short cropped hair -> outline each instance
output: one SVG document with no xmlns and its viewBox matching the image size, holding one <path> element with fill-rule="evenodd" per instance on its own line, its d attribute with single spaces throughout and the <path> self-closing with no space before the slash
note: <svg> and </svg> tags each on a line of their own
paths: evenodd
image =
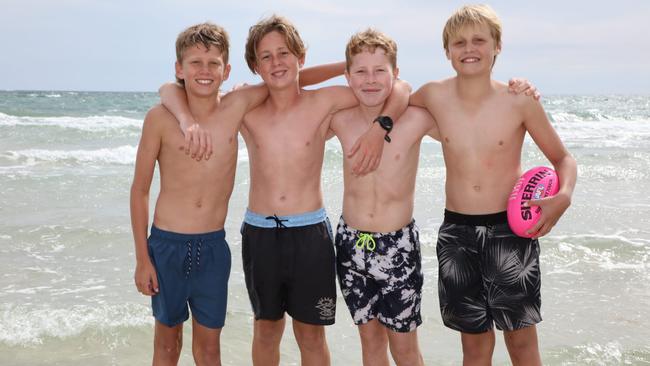
<svg viewBox="0 0 650 366">
<path fill-rule="evenodd" d="M 181 63 L 183 58 L 184 53 L 187 49 L 201 43 L 207 49 L 214 47 L 221 52 L 224 64 L 224 66 L 228 64 L 229 52 L 229 36 L 224 28 L 210 22 L 206 22 L 191 26 L 179 34 L 176 41 L 176 57 L 178 62 Z M 184 84 L 183 80 L 176 78 L 177 82 Z"/>
<path fill-rule="evenodd" d="M 378 48 L 383 49 L 394 71 L 397 66 L 397 46 L 396 42 L 385 34 L 377 30 L 369 28 L 364 31 L 360 32 L 353 35 L 348 42 L 345 53 L 346 59 L 346 68 L 348 71 L 352 63 L 352 57 L 366 50 L 372 53 Z"/>
<path fill-rule="evenodd" d="M 501 39 L 502 29 L 501 22 L 496 13 L 490 6 L 482 4 L 477 5 L 467 5 L 460 8 L 448 19 L 443 30 L 443 43 L 445 51 L 449 51 L 449 43 L 450 39 L 459 33 L 463 27 L 468 26 L 483 25 L 487 25 L 490 31 L 492 37 L 495 41 L 497 46 L 501 46 Z"/>
<path fill-rule="evenodd" d="M 306 48 L 296 28 L 288 19 L 274 14 L 270 17 L 263 19 L 256 24 L 250 27 L 245 50 L 245 59 L 250 70 L 256 74 L 255 68 L 257 64 L 257 46 L 264 36 L 271 32 L 276 31 L 283 36 L 290 52 L 300 59 L 306 55 Z"/>
</svg>

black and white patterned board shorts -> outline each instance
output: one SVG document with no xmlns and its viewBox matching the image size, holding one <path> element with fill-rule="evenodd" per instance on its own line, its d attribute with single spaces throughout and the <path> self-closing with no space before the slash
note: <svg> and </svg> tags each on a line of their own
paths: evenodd
<svg viewBox="0 0 650 366">
<path fill-rule="evenodd" d="M 524 328 L 538 323 L 542 320 L 540 311 L 541 305 L 541 298 L 540 294 L 541 282 L 539 259 L 540 248 L 537 240 L 517 236 L 508 228 L 506 212 L 486 215 L 465 215 L 445 210 L 445 219 L 439 230 L 437 246 L 437 254 L 439 265 L 439 280 L 438 288 L 442 320 L 447 327 L 466 333 L 481 333 L 492 329 L 494 323 L 498 329 L 509 331 Z"/>
<path fill-rule="evenodd" d="M 342 292 L 355 324 L 360 325 L 376 318 L 382 324 L 395 332 L 407 332 L 415 330 L 422 322 L 420 313 L 423 276 L 421 269 L 421 256 L 418 230 L 414 221 L 398 231 L 383 233 L 368 233 L 349 227 L 341 216 L 335 239 L 335 245 L 337 253 L 337 274 Z"/>
</svg>

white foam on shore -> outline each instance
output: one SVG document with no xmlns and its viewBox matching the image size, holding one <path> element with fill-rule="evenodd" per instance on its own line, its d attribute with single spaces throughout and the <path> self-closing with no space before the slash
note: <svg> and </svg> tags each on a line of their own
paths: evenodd
<svg viewBox="0 0 650 366">
<path fill-rule="evenodd" d="M 14 116 L 0 113 L 0 126 L 18 126 L 41 127 L 55 127 L 67 129 L 76 129 L 84 131 L 95 132 L 106 131 L 116 129 L 129 129 L 140 130 L 143 122 L 142 119 L 137 119 L 118 116 L 99 116 L 77 117 L 66 116 L 60 117 L 43 117 L 21 116 Z"/>
<path fill-rule="evenodd" d="M 105 148 L 94 150 L 58 150 L 32 149 L 12 151 L 8 151 L 1 155 L 20 163 L 24 165 L 34 165 L 39 162 L 60 162 L 67 161 L 71 163 L 90 163 L 113 164 L 134 164 L 137 150 L 137 146 L 126 145 L 113 148 Z"/>
<path fill-rule="evenodd" d="M 89 328 L 104 329 L 119 327 L 133 327 L 152 324 L 153 320 L 150 308 L 143 305 L 126 303 L 118 305 L 100 305 L 94 306 L 80 305 L 64 308 L 53 308 L 48 305 L 42 305 L 35 308 L 26 306 L 4 305 L 0 308 L 0 342 L 10 345 L 27 345 L 42 344 L 44 337 L 55 337 L 62 338 L 74 336 Z"/>
</svg>

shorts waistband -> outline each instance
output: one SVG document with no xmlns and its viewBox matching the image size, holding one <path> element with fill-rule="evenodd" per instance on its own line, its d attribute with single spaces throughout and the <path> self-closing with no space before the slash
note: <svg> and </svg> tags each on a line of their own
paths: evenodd
<svg viewBox="0 0 650 366">
<path fill-rule="evenodd" d="M 247 209 L 244 218 L 244 223 L 254 226 L 263 228 L 294 227 L 306 226 L 321 223 L 327 219 L 326 209 L 322 208 L 315 211 L 300 214 L 279 216 L 275 215 L 264 215 L 253 212 Z"/>
<path fill-rule="evenodd" d="M 151 227 L 151 236 L 165 239 L 173 241 L 181 241 L 183 242 L 197 240 L 202 240 L 206 241 L 213 240 L 225 240 L 225 230 L 220 230 L 212 232 L 191 234 L 178 233 L 162 230 L 153 225 Z"/>
<path fill-rule="evenodd" d="M 406 231 L 412 228 L 415 224 L 415 220 L 411 219 L 410 223 L 409 223 L 400 229 L 394 231 L 388 232 L 371 232 L 359 230 L 352 227 L 347 224 L 341 215 L 339 222 L 339 226 L 342 227 L 345 232 L 356 236 L 360 234 L 368 234 L 376 238 L 384 236 L 393 236 L 398 233 Z"/>
<path fill-rule="evenodd" d="M 474 215 L 470 215 L 458 213 L 445 209 L 444 214 L 444 221 L 448 223 L 463 225 L 482 226 L 492 225 L 503 224 L 507 223 L 507 213 L 506 211 L 490 214 Z"/>
</svg>

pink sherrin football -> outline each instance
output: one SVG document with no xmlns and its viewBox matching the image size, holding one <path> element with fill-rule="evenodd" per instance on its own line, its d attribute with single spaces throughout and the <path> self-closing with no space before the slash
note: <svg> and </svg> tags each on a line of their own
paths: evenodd
<svg viewBox="0 0 650 366">
<path fill-rule="evenodd" d="M 524 207 L 524 202 L 533 199 L 539 199 L 555 195 L 559 190 L 559 184 L 556 172 L 552 169 L 540 166 L 530 169 L 521 176 L 514 187 L 508 201 L 507 212 L 508 222 L 511 229 L 516 235 L 528 238 L 533 236 L 525 232 L 534 226 L 539 220 L 541 213 L 541 207 L 537 206 Z"/>
</svg>

